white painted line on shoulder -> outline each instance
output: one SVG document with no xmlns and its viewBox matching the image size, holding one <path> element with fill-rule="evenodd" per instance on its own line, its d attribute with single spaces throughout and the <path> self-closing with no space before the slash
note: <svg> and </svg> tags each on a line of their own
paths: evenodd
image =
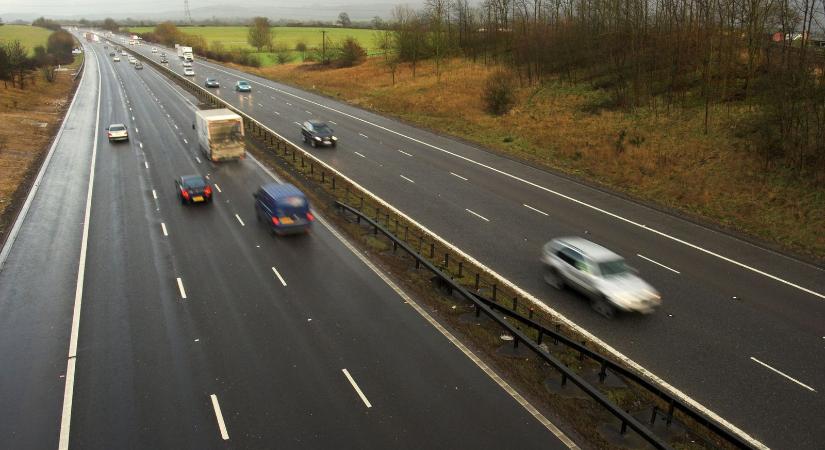
<svg viewBox="0 0 825 450">
<path fill-rule="evenodd" d="M 183 140 L 185 144 L 188 144 L 188 141 L 185 137 Z"/>
<path fill-rule="evenodd" d="M 195 156 L 195 158 L 197 162 L 198 163 L 200 164 L 202 162 L 198 156 Z"/>
<path fill-rule="evenodd" d="M 311 112 L 307 110 L 305 110 L 305 111 L 307 114 L 312 115 L 312 112 Z"/>
<path fill-rule="evenodd" d="M 359 156 L 360 157 L 365 158 L 367 157 L 362 154 L 358 152 L 353 152 L 354 154 Z"/>
<path fill-rule="evenodd" d="M 85 277 L 85 268 L 87 251 L 94 180 L 100 113 L 102 78 L 99 64 L 97 58 L 94 59 L 98 77 L 96 119 L 87 192 L 80 251 L 74 303 L 71 326 L 68 357 L 59 438 L 59 450 L 68 450 L 70 433 L 73 398 L 73 391 L 76 366 L 78 337 L 82 304 L 83 289 Z M 83 79 L 87 79 L 84 74 Z"/>
<path fill-rule="evenodd" d="M 292 104 L 288 102 L 285 103 L 289 106 L 292 106 Z"/>
<path fill-rule="evenodd" d="M 525 207 L 541 214 L 545 216 L 549 216 L 549 214 L 531 206 L 527 204 L 523 204 Z"/>
<path fill-rule="evenodd" d="M 413 155 L 409 153 L 399 149 L 397 151 L 407 156 L 412 157 Z"/>
<path fill-rule="evenodd" d="M 182 279 L 179 277 L 176 278 L 181 298 L 183 299 L 187 299 L 186 293 L 183 284 Z"/>
<path fill-rule="evenodd" d="M 237 213 L 236 212 L 235 216 L 237 220 L 238 220 L 241 225 L 241 226 L 245 226 L 244 222 L 243 221 Z"/>
<path fill-rule="evenodd" d="M 276 111 L 274 111 L 272 112 L 276 115 L 280 115 L 280 113 Z"/>
<path fill-rule="evenodd" d="M 274 266 L 271 268 L 274 273 L 283 286 L 285 287 L 288 285 L 287 284 L 284 279 L 275 267 Z"/>
<path fill-rule="evenodd" d="M 366 406 L 367 408 L 371 408 L 372 406 L 371 404 L 360 388 L 355 381 L 346 368 L 345 367 L 342 371 L 352 386 Z"/>
<path fill-rule="evenodd" d="M 135 129 L 136 133 L 139 133 L 139 129 L 136 127 Z"/>
<path fill-rule="evenodd" d="M 229 436 L 227 430 L 223 417 L 219 404 L 217 397 L 214 393 L 210 395 L 212 405 L 216 416 L 217 421 L 221 436 L 223 440 L 229 440 Z"/>
<path fill-rule="evenodd" d="M 451 175 L 460 179 L 464 181 L 467 181 L 468 179 L 455 173 L 451 172 L 450 173 Z"/>
<path fill-rule="evenodd" d="M 359 132 L 358 134 L 362 137 L 368 139 L 368 136 L 364 134 Z"/>
<path fill-rule="evenodd" d="M 143 146 L 142 142 L 139 142 L 139 146 L 142 150 Z"/>
<path fill-rule="evenodd" d="M 296 124 L 295 125 L 301 126 L 301 124 L 296 121 L 292 123 Z"/>
<path fill-rule="evenodd" d="M 157 196 L 156 190 L 153 189 L 152 192 L 153 198 L 155 199 L 159 198 Z"/>
<path fill-rule="evenodd" d="M 166 227 L 165 223 L 162 222 L 161 225 L 162 231 L 164 236 L 168 236 L 167 228 Z"/>
<path fill-rule="evenodd" d="M 483 216 L 469 209 L 467 209 L 465 208 L 466 211 L 478 217 L 487 222 L 491 221 L 490 220 Z"/>
<path fill-rule="evenodd" d="M 403 175 L 398 175 L 402 178 L 411 183 L 413 183 L 415 182 L 411 179 Z"/>
<path fill-rule="evenodd" d="M 778 374 L 795 383 L 803 387 L 812 392 L 816 392 L 817 391 L 813 388 L 780 371 L 769 365 L 761 361 L 754 357 L 750 357 L 750 359 L 759 364 Z"/>
<path fill-rule="evenodd" d="M 259 108 L 260 107 L 264 107 L 264 105 L 260 103 L 258 103 Z"/>
<path fill-rule="evenodd" d="M 148 169 L 149 167 L 149 165 L 147 161 L 144 161 L 145 168 Z"/>
<path fill-rule="evenodd" d="M 214 185 L 216 189 L 220 194 L 222 191 L 220 187 L 216 182 Z"/>
<path fill-rule="evenodd" d="M 334 125 L 337 125 L 337 123 L 333 121 L 330 121 L 328 122 Z"/>
<path fill-rule="evenodd" d="M 173 125 L 175 129 L 179 129 L 177 125 L 175 124 L 173 124 Z"/>
<path fill-rule="evenodd" d="M 651 259 L 640 254 L 636 255 L 641 258 L 657 265 L 677 274 L 680 274 L 680 272 L 665 265 Z"/>
</svg>

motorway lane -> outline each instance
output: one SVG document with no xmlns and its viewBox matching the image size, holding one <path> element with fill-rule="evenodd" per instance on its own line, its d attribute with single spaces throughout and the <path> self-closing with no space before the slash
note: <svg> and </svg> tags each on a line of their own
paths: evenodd
<svg viewBox="0 0 825 450">
<path fill-rule="evenodd" d="M 825 305 L 820 298 L 609 216 L 481 167 L 363 123 L 312 103 L 319 103 L 373 122 L 559 191 L 586 202 L 621 214 L 649 227 L 668 232 L 818 292 L 825 292 L 825 277 L 822 270 L 671 216 L 445 138 L 302 91 L 247 75 L 232 75 L 235 71 L 199 61 L 195 63 L 199 81 L 208 73 L 223 82 L 218 94 L 288 138 L 298 139 L 297 123 L 310 118 L 333 120 L 341 137 L 338 149 L 317 149 L 315 154 L 524 288 L 648 368 L 768 442 L 814 447 L 817 439 L 809 434 L 810 422 L 789 423 L 785 430 L 774 431 L 775 417 L 791 417 L 799 407 L 811 411 L 825 411 L 824 403 L 816 394 L 752 361 L 752 355 L 815 387 L 825 385 L 825 359 L 810 357 L 821 353 Z M 581 298 L 569 293 L 558 294 L 543 285 L 536 260 L 538 247 L 551 236 L 586 233 L 593 239 L 627 256 L 665 296 L 665 305 L 656 317 L 625 317 L 619 325 L 595 318 Z M 274 87 L 276 91 L 254 83 L 252 95 L 231 92 L 232 83 L 242 78 Z M 783 394 L 789 401 L 775 402 L 767 395 L 751 396 L 752 392 Z M 513 232 L 502 239 L 499 231 L 505 227 Z M 179 70 L 179 60 L 170 58 L 172 69 Z M 485 222 L 467 209 L 491 220 Z M 762 414 L 768 407 L 775 415 Z"/>
<path fill-rule="evenodd" d="M 0 276 L 0 354 L 3 360 L 0 375 L 0 449 L 57 448 L 72 307 L 75 291 L 85 198 L 90 165 L 98 90 L 98 69 L 94 58 L 86 58 L 83 76 L 46 169 L 27 214 L 23 219 L 16 240 L 6 242 L 11 246 Z"/>
<path fill-rule="evenodd" d="M 252 160 L 214 166 L 197 157 L 191 127 L 184 126 L 195 114 L 150 68 L 137 72 L 127 63 L 114 64 L 101 56 L 105 88 L 101 122 L 127 119 L 133 136 L 128 145 L 112 145 L 100 140 L 88 261 L 90 272 L 85 288 L 71 444 L 78 448 L 149 447 L 153 448 L 278 447 L 399 447 L 403 448 L 475 446 L 486 448 L 506 446 L 562 448 L 557 439 L 419 316 L 391 288 L 370 271 L 323 226 L 316 226 L 310 236 L 275 240 L 255 222 L 250 193 L 270 177 Z M 203 173 L 222 188 L 213 205 L 189 208 L 178 204 L 171 180 L 180 173 Z M 217 394 L 230 439 L 220 439 L 209 395 Z M 342 370 L 346 368 L 372 404 L 367 409 Z M 272 275 L 275 266 L 288 286 Z M 183 300 L 177 277 L 187 294 Z"/>
</svg>

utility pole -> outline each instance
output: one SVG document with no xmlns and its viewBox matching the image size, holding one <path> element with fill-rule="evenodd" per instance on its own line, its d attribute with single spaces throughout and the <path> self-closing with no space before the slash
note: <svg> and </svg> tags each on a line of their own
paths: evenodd
<svg viewBox="0 0 825 450">
<path fill-rule="evenodd" d="M 323 30 L 322 31 L 322 64 L 326 64 L 326 55 L 325 48 L 326 40 L 325 36 L 327 31 Z"/>
<path fill-rule="evenodd" d="M 190 25 L 192 24 L 192 19 L 189 4 L 189 0 L 184 0 L 185 18 L 186 22 Z"/>
</svg>

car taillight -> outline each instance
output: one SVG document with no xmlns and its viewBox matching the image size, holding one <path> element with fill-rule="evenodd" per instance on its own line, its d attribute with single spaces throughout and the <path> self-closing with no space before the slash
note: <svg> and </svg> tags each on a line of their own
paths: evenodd
<svg viewBox="0 0 825 450">
<path fill-rule="evenodd" d="M 273 225 L 279 225 L 280 223 L 279 219 L 276 217 L 272 217 L 272 221 Z"/>
<path fill-rule="evenodd" d="M 208 196 L 212 194 L 212 190 L 210 185 L 209 187 L 208 184 L 204 189 L 204 194 Z"/>
<path fill-rule="evenodd" d="M 187 190 L 183 189 L 182 188 L 181 192 L 184 198 L 188 200 L 190 196 L 189 192 Z"/>
<path fill-rule="evenodd" d="M 108 137 L 112 137 L 112 133 L 110 132 L 106 133 L 108 134 Z"/>
<path fill-rule="evenodd" d="M 314 215 L 312 213 L 308 212 L 307 211 L 306 216 L 307 220 L 312 221 L 316 220 L 315 219 Z"/>
</svg>

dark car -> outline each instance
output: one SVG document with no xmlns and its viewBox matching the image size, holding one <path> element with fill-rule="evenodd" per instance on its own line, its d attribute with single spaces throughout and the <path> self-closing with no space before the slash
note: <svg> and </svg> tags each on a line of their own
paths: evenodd
<svg viewBox="0 0 825 450">
<path fill-rule="evenodd" d="M 251 92 L 252 89 L 250 84 L 248 82 L 244 81 L 237 81 L 235 85 L 234 89 L 239 92 Z"/>
<path fill-rule="evenodd" d="M 112 57 L 116 56 L 116 52 L 113 51 L 109 53 L 109 56 Z"/>
<path fill-rule="evenodd" d="M 168 61 L 166 57 L 162 57 L 160 60 L 160 63 L 163 64 L 168 64 Z"/>
<path fill-rule="evenodd" d="M 218 80 L 214 78 L 210 77 L 206 78 L 204 83 L 206 88 L 219 88 L 220 84 Z"/>
<path fill-rule="evenodd" d="M 312 147 L 316 147 L 319 145 L 328 145 L 335 147 L 337 142 L 337 138 L 334 134 L 333 130 L 323 121 L 310 120 L 303 123 L 301 131 L 304 144 L 305 143 L 310 143 Z"/>
<path fill-rule="evenodd" d="M 203 203 L 210 203 L 212 200 L 212 188 L 201 175 L 186 175 L 175 180 L 175 185 L 182 204 Z"/>
<path fill-rule="evenodd" d="M 141 62 L 136 62 L 134 68 L 138 70 L 142 70 L 143 68 L 143 66 Z"/>
<path fill-rule="evenodd" d="M 270 183 L 262 186 L 253 195 L 255 202 L 256 216 L 260 222 L 265 222 L 272 232 L 276 234 L 290 234 L 307 232 L 315 220 L 314 216 L 310 211 L 309 203 L 306 197 L 301 191 L 291 184 L 284 184 Z"/>
</svg>

